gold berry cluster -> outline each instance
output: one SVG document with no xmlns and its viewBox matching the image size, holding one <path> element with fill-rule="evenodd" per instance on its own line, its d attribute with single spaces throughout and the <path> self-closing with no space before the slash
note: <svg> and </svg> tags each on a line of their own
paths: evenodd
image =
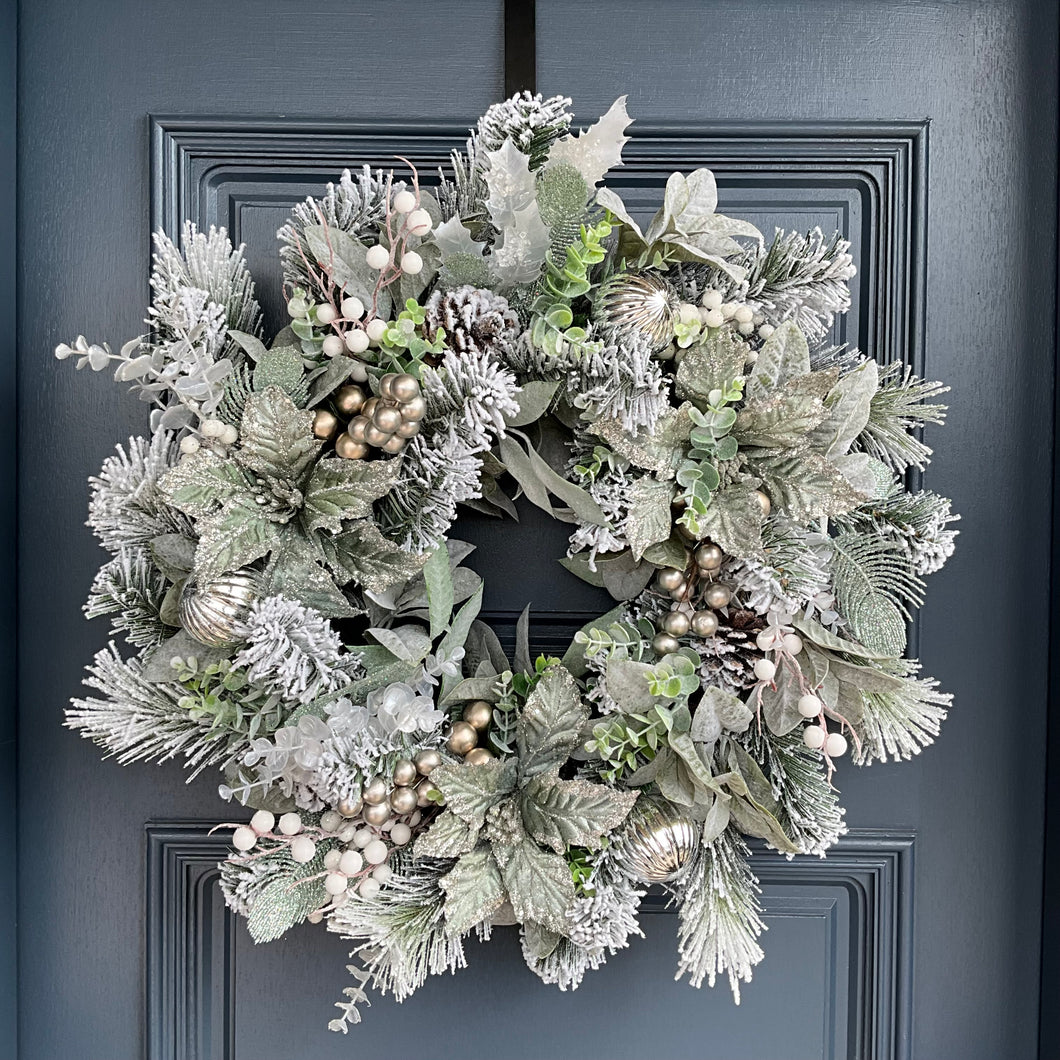
<svg viewBox="0 0 1060 1060">
<path fill-rule="evenodd" d="M 323 440 L 334 440 L 336 454 L 347 459 L 365 459 L 373 447 L 389 454 L 400 453 L 407 441 L 419 433 L 422 419 L 426 411 L 426 403 L 415 377 L 407 373 L 388 373 L 379 378 L 377 395 L 368 395 L 363 385 L 351 384 L 342 387 L 335 393 L 332 404 L 335 410 L 319 409 L 314 416 L 313 433 Z M 343 422 L 346 418 L 345 430 L 340 431 Z"/>
</svg>

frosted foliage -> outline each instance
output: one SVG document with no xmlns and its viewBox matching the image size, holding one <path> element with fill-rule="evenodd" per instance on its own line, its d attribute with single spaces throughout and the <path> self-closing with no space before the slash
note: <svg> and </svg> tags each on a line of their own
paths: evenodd
<svg viewBox="0 0 1060 1060">
<path fill-rule="evenodd" d="M 341 639 L 320 613 L 284 596 L 271 596 L 254 603 L 248 622 L 247 642 L 233 661 L 234 666 L 246 668 L 248 678 L 266 691 L 300 703 L 307 703 L 348 683 L 349 675 L 341 668 L 343 660 Z"/>
</svg>

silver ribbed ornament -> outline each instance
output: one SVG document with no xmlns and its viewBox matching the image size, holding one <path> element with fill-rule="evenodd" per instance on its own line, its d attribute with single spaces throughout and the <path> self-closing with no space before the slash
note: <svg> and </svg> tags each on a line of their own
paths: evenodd
<svg viewBox="0 0 1060 1060">
<path fill-rule="evenodd" d="M 211 646 L 224 646 L 237 643 L 245 638 L 248 630 L 246 623 L 251 607 L 261 595 L 262 581 L 259 573 L 250 569 L 241 569 L 200 585 L 190 582 L 184 587 L 179 606 L 179 618 L 184 629 L 199 642 Z"/>
<path fill-rule="evenodd" d="M 699 827 L 665 801 L 642 797 L 634 805 L 623 833 L 620 858 L 627 870 L 646 883 L 665 883 L 675 880 L 689 865 L 698 845 Z"/>
<path fill-rule="evenodd" d="M 646 341 L 653 352 L 665 348 L 673 339 L 677 314 L 678 298 L 672 287 L 661 277 L 651 273 L 618 273 L 603 284 L 597 296 L 593 316 L 594 320 L 620 338 L 625 334 Z"/>
</svg>

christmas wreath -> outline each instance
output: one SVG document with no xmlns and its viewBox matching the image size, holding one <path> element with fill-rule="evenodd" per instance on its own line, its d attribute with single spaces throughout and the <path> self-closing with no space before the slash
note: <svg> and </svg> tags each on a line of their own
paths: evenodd
<svg viewBox="0 0 1060 1060">
<path fill-rule="evenodd" d="M 463 967 L 465 937 L 518 923 L 527 965 L 545 981 L 569 989 L 638 933 L 638 902 L 653 883 L 668 889 L 679 909 L 679 970 L 696 986 L 725 972 L 736 994 L 760 957 L 761 914 L 745 836 L 787 855 L 823 853 L 845 829 L 832 772 L 847 751 L 856 764 L 910 757 L 935 736 L 949 701 L 905 654 L 907 624 L 928 575 L 953 552 L 950 501 L 903 483 L 930 455 L 919 428 L 942 421 L 941 386 L 827 341 L 834 316 L 848 309 L 852 259 L 842 237 L 778 232 L 767 242 L 751 224 L 718 214 L 715 179 L 707 169 L 669 176 L 659 211 L 644 225 L 601 180 L 619 162 L 629 120 L 622 98 L 593 126 L 572 134 L 568 98 L 522 95 L 490 108 L 433 189 L 366 166 L 297 206 L 278 234 L 289 323 L 267 346 L 250 273 L 222 229 L 156 236 L 148 332 L 115 352 L 81 337 L 56 352 L 129 384 L 151 407 L 149 437 L 130 439 L 91 481 L 90 525 L 112 558 L 97 573 L 85 612 L 108 617 L 132 650 L 109 644 L 88 668 L 93 697 L 75 700 L 66 722 L 123 762 L 182 758 L 192 777 L 213 766 L 223 771 L 222 795 L 255 812 L 235 824 L 220 886 L 258 942 L 307 920 L 352 940 L 352 976 L 333 1029 L 356 1022 L 369 986 L 405 999 L 431 974 Z M 519 495 L 572 527 L 565 568 L 614 596 L 616 607 L 576 633 L 564 656 L 531 658 L 524 615 L 511 656 L 479 617 L 482 579 L 464 564 L 472 548 L 449 536 L 461 504 L 503 516 Z"/>
</svg>

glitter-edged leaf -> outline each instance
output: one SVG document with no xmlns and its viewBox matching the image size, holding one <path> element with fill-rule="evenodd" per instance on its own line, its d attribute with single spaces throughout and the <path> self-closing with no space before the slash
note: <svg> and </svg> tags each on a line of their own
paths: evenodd
<svg viewBox="0 0 1060 1060">
<path fill-rule="evenodd" d="M 160 483 L 160 489 L 173 505 L 188 515 L 196 518 L 213 513 L 230 498 L 248 489 L 246 477 L 237 465 L 207 450 L 200 450 L 195 453 L 184 455 L 178 464 L 165 474 Z"/>
<path fill-rule="evenodd" d="M 314 468 L 305 492 L 306 528 L 308 532 L 324 529 L 333 534 L 342 532 L 342 520 L 362 518 L 371 515 L 373 502 L 388 493 L 397 480 L 401 465 L 401 459 L 365 461 L 326 458 L 319 461 Z"/>
<path fill-rule="evenodd" d="M 470 852 L 475 848 L 481 826 L 470 824 L 447 808 L 430 825 L 429 829 L 416 840 L 415 853 L 417 857 L 454 858 Z"/>
<path fill-rule="evenodd" d="M 482 847 L 462 856 L 446 876 L 441 879 L 440 886 L 446 896 L 444 911 L 447 931 L 451 934 L 461 934 L 482 921 L 502 905 L 506 898 L 505 886 L 496 862 L 488 848 Z"/>
<path fill-rule="evenodd" d="M 639 561 L 648 547 L 668 539 L 672 528 L 671 502 L 674 490 L 673 484 L 665 480 L 658 480 L 648 475 L 636 480 L 630 492 L 630 504 L 625 525 L 625 534 L 634 558 Z"/>
<path fill-rule="evenodd" d="M 280 544 L 283 527 L 267 518 L 248 493 L 234 498 L 218 512 L 200 519 L 197 526 L 200 535 L 196 552 L 195 571 L 198 578 L 204 581 L 238 569 L 264 557 Z"/>
<path fill-rule="evenodd" d="M 352 523 L 340 534 L 333 537 L 321 537 L 321 546 L 329 566 L 342 584 L 354 581 L 379 594 L 394 585 L 408 580 L 420 570 L 429 556 L 406 551 L 384 537 L 372 519 L 362 519 Z"/>
<path fill-rule="evenodd" d="M 533 839 L 526 838 L 513 849 L 503 869 L 503 880 L 508 892 L 508 898 L 519 921 L 531 920 L 551 930 L 563 933 L 567 930 L 566 912 L 575 896 L 571 873 L 565 858 L 541 849 Z"/>
<path fill-rule="evenodd" d="M 529 835 L 558 854 L 562 854 L 568 845 L 597 849 L 604 838 L 625 819 L 637 796 L 637 792 L 624 792 L 608 786 L 583 780 L 561 780 L 556 769 L 533 777 L 521 791 L 520 803 L 524 824 Z"/>
<path fill-rule="evenodd" d="M 562 765 L 579 742 L 581 730 L 589 715 L 588 707 L 583 703 L 579 688 L 570 673 L 561 666 L 556 666 L 543 675 L 528 698 L 518 722 L 517 739 L 521 777 L 527 778 Z"/>
<path fill-rule="evenodd" d="M 480 826 L 488 810 L 508 795 L 514 790 L 516 778 L 515 762 L 511 759 L 495 759 L 475 765 L 463 764 L 443 765 L 431 773 L 432 782 L 441 790 L 448 810 L 467 823 Z"/>
<path fill-rule="evenodd" d="M 245 467 L 266 478 L 293 484 L 299 484 L 318 454 L 323 443 L 311 434 L 314 415 L 311 411 L 298 409 L 285 392 L 276 386 L 270 386 L 260 393 L 253 394 L 248 399 L 241 423 L 239 461 Z"/>
</svg>

